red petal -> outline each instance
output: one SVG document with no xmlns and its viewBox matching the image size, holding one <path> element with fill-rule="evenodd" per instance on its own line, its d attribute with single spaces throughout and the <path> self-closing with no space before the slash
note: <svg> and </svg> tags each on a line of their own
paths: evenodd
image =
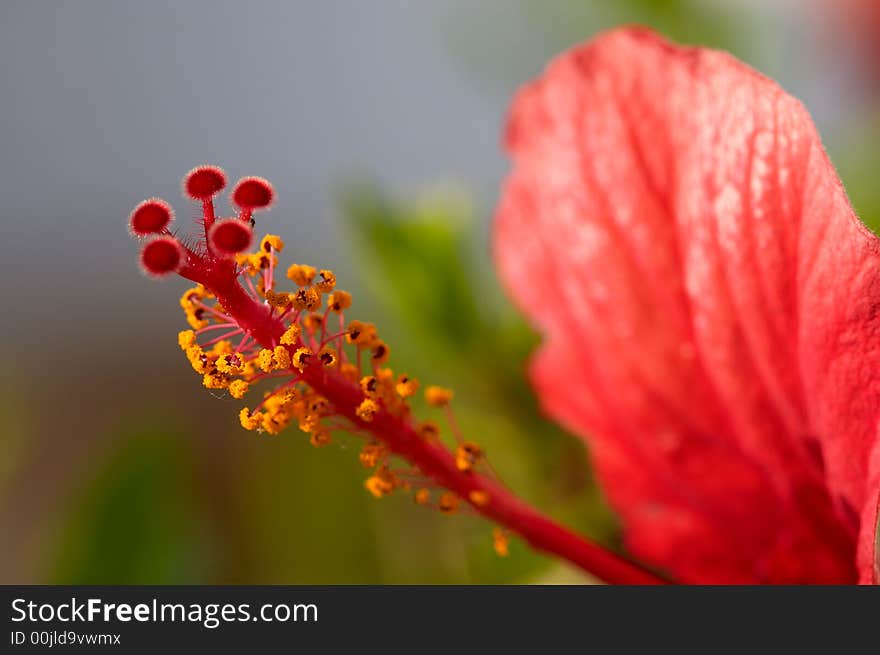
<svg viewBox="0 0 880 655">
<path fill-rule="evenodd" d="M 629 546 L 635 554 L 689 582 L 842 582 L 856 579 L 856 540 L 860 541 L 858 569 L 862 581 L 870 580 L 880 471 L 868 485 L 868 469 L 877 435 L 880 358 L 880 242 L 856 219 L 805 109 L 775 84 L 724 53 L 675 47 L 647 30 L 613 31 L 560 57 L 516 98 L 505 138 L 515 164 L 501 199 L 495 232 L 497 264 L 508 289 L 546 337 L 533 365 L 533 379 L 546 410 L 588 441 L 607 494 L 622 517 Z M 874 448 L 873 467 L 880 470 L 880 448 Z"/>
</svg>

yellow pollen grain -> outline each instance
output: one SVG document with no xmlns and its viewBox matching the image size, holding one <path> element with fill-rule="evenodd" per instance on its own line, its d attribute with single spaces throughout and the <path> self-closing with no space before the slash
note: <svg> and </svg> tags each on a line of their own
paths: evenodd
<svg viewBox="0 0 880 655">
<path fill-rule="evenodd" d="M 292 364 L 301 372 L 307 367 L 313 355 L 311 350 L 305 347 L 300 347 L 295 351 Z"/>
<path fill-rule="evenodd" d="M 430 490 L 426 488 L 421 488 L 416 491 L 414 496 L 414 500 L 416 504 L 421 505 L 425 505 L 430 502 L 431 494 Z"/>
<path fill-rule="evenodd" d="M 509 544 L 507 534 L 500 528 L 497 527 L 493 529 L 492 537 L 493 539 L 493 548 L 496 554 L 500 557 L 507 557 L 509 554 Z"/>
<path fill-rule="evenodd" d="M 467 473 L 472 472 L 473 468 L 481 459 L 483 454 L 481 448 L 476 443 L 468 441 L 461 444 L 456 448 L 455 458 L 456 466 L 459 471 Z"/>
<path fill-rule="evenodd" d="M 216 343 L 213 347 L 211 353 L 218 356 L 221 355 L 231 354 L 235 351 L 231 342 L 227 340 L 223 340 Z"/>
<path fill-rule="evenodd" d="M 386 496 L 392 493 L 398 484 L 396 477 L 391 471 L 383 467 L 372 476 L 365 481 L 365 487 L 374 497 L 379 498 Z"/>
<path fill-rule="evenodd" d="M 375 467 L 386 452 L 385 448 L 382 444 L 376 443 L 366 443 L 359 454 L 359 462 L 366 468 L 371 468 Z"/>
<path fill-rule="evenodd" d="M 198 308 L 199 309 L 186 308 L 185 313 L 187 322 L 192 329 L 197 330 L 204 328 L 208 325 L 208 321 L 202 318 L 204 309 Z"/>
<path fill-rule="evenodd" d="M 359 382 L 362 392 L 369 398 L 376 398 L 379 394 L 379 386 L 378 379 L 374 376 L 371 375 L 362 377 Z"/>
<path fill-rule="evenodd" d="M 275 364 L 273 351 L 268 349 L 262 349 L 258 355 L 257 361 L 260 368 L 263 372 L 271 372 L 274 368 Z"/>
<path fill-rule="evenodd" d="M 274 249 L 275 251 L 280 252 L 284 249 L 284 243 L 278 235 L 266 234 L 261 241 L 260 249 L 265 252 L 270 252 L 270 249 Z"/>
<path fill-rule="evenodd" d="M 287 347 L 280 345 L 275 347 L 274 352 L 274 356 L 277 369 L 282 370 L 290 368 L 291 364 L 291 358 Z"/>
<path fill-rule="evenodd" d="M 186 354 L 187 358 L 194 370 L 198 373 L 203 374 L 207 372 L 208 359 L 201 347 L 197 345 L 193 345 L 186 350 Z"/>
<path fill-rule="evenodd" d="M 372 351 L 371 358 L 374 364 L 379 365 L 384 364 L 389 359 L 390 353 L 390 349 L 385 342 L 377 339 L 372 345 Z"/>
<path fill-rule="evenodd" d="M 235 374 L 241 372 L 243 367 L 243 360 L 238 354 L 224 354 L 217 358 L 216 365 L 219 372 L 226 374 Z"/>
<path fill-rule="evenodd" d="M 258 428 L 262 421 L 262 413 L 256 412 L 253 416 L 247 407 L 240 409 L 239 418 L 242 427 L 247 430 L 254 430 Z"/>
<path fill-rule="evenodd" d="M 262 425 L 263 430 L 272 435 L 277 435 L 288 425 L 289 419 L 286 415 L 275 413 L 268 413 L 263 416 Z"/>
<path fill-rule="evenodd" d="M 366 422 L 370 422 L 374 419 L 375 415 L 379 410 L 379 405 L 374 401 L 368 398 L 362 401 L 356 410 L 357 417 Z"/>
<path fill-rule="evenodd" d="M 347 291 L 335 290 L 328 298 L 328 306 L 331 311 L 339 313 L 350 307 L 352 303 L 352 296 Z"/>
<path fill-rule="evenodd" d="M 234 380 L 229 385 L 228 389 L 231 396 L 236 399 L 242 399 L 249 389 L 249 383 L 243 380 Z"/>
<path fill-rule="evenodd" d="M 437 386 L 430 386 L 425 389 L 425 397 L 426 401 L 430 406 L 437 407 L 443 407 L 448 405 L 454 396 L 452 390 Z"/>
<path fill-rule="evenodd" d="M 297 310 L 304 311 L 312 311 L 321 305 L 321 298 L 319 293 L 312 287 L 304 287 L 293 295 L 293 305 Z"/>
<path fill-rule="evenodd" d="M 286 345 L 295 345 L 301 334 L 301 330 L 299 326 L 295 324 L 293 324 L 283 333 L 280 339 L 280 343 Z"/>
<path fill-rule="evenodd" d="M 317 273 L 316 269 L 314 267 L 307 265 L 294 263 L 287 269 L 287 277 L 299 286 L 303 287 L 311 284 Z"/>
<path fill-rule="evenodd" d="M 395 390 L 400 396 L 404 398 L 412 396 L 416 393 L 419 387 L 419 381 L 406 375 L 400 375 L 395 386 Z"/>
<path fill-rule="evenodd" d="M 438 509 L 445 514 L 450 514 L 456 512 L 459 506 L 459 498 L 452 492 L 444 492 L 440 497 L 438 504 Z"/>
<path fill-rule="evenodd" d="M 350 322 L 347 330 L 346 339 L 349 343 L 360 346 L 369 347 L 378 338 L 375 325 L 355 320 Z"/>
<path fill-rule="evenodd" d="M 318 271 L 319 279 L 315 286 L 320 293 L 328 293 L 334 290 L 337 280 L 335 275 L 332 271 L 325 269 Z"/>
<path fill-rule="evenodd" d="M 320 428 L 320 422 L 321 418 L 319 415 L 310 413 L 302 415 L 299 419 L 299 429 L 304 432 L 308 433 L 312 433 Z"/>
<path fill-rule="evenodd" d="M 181 349 L 184 351 L 196 344 L 196 333 L 192 330 L 185 330 L 178 333 L 178 343 Z"/>
<path fill-rule="evenodd" d="M 474 505 L 480 508 L 484 508 L 488 506 L 489 502 L 489 495 L 486 491 L 480 490 L 473 490 L 469 492 L 468 497 L 469 501 Z"/>
<path fill-rule="evenodd" d="M 323 366 L 330 368 L 336 365 L 338 357 L 335 349 L 330 346 L 324 346 L 319 352 L 318 356 Z"/>
<path fill-rule="evenodd" d="M 203 385 L 208 389 L 223 389 L 227 387 L 229 383 L 225 377 L 217 374 L 208 373 L 203 376 Z"/>
<path fill-rule="evenodd" d="M 291 294 L 284 292 L 276 292 L 269 290 L 265 292 L 265 299 L 270 306 L 282 309 L 286 309 L 292 305 L 292 298 Z"/>
</svg>

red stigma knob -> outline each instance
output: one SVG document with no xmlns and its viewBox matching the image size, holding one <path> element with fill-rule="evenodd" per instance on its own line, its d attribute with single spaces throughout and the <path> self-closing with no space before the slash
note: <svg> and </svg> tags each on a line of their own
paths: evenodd
<svg viewBox="0 0 880 655">
<path fill-rule="evenodd" d="M 170 235 L 156 237 L 147 243 L 142 250 L 140 258 L 143 270 L 150 276 L 159 277 L 179 271 L 185 260 L 185 252 L 179 242 Z"/>
<path fill-rule="evenodd" d="M 142 202 L 136 206 L 130 215 L 129 226 L 132 234 L 138 237 L 143 237 L 164 231 L 173 219 L 173 210 L 167 202 L 158 198 L 152 198 Z"/>
<path fill-rule="evenodd" d="M 239 180 L 232 192 L 232 201 L 238 208 L 246 210 L 263 209 L 269 207 L 272 203 L 274 199 L 274 190 L 271 184 L 263 178 L 257 177 L 247 177 Z"/>
<path fill-rule="evenodd" d="M 184 194 L 194 200 L 204 201 L 208 200 L 225 188 L 227 181 L 224 171 L 220 168 L 215 166 L 206 165 L 194 168 L 184 177 L 183 186 Z"/>
<path fill-rule="evenodd" d="M 227 257 L 247 250 L 251 245 L 253 238 L 253 232 L 247 223 L 235 218 L 227 218 L 216 222 L 210 229 L 208 233 L 208 242 L 211 249 L 216 254 Z"/>
</svg>

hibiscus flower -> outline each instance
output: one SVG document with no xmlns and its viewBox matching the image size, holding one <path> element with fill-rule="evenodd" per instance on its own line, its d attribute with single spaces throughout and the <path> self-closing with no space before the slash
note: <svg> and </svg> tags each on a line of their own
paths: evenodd
<svg viewBox="0 0 880 655">
<path fill-rule="evenodd" d="M 626 545 L 634 555 L 685 583 L 869 583 L 878 581 L 877 526 L 880 485 L 880 240 L 857 219 L 805 108 L 773 82 L 723 52 L 674 46 L 648 30 L 621 28 L 558 57 L 541 77 L 521 90 L 513 103 L 504 140 L 514 163 L 499 204 L 494 235 L 494 255 L 506 288 L 544 336 L 529 373 L 546 412 L 587 441 L 603 488 L 622 520 Z"/>
</svg>

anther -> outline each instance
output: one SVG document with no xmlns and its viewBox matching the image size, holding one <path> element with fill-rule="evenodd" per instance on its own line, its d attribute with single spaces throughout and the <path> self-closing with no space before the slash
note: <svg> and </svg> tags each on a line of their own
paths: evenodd
<svg viewBox="0 0 880 655">
<path fill-rule="evenodd" d="M 291 364 L 291 357 L 287 348 L 283 344 L 275 347 L 273 352 L 276 365 L 276 369 L 283 370 L 290 368 Z"/>
<path fill-rule="evenodd" d="M 390 355 L 390 348 L 382 341 L 377 339 L 372 346 L 372 351 L 371 360 L 376 365 L 384 364 L 388 359 Z"/>
<path fill-rule="evenodd" d="M 475 506 L 479 508 L 484 508 L 488 506 L 489 502 L 489 494 L 483 490 L 473 490 L 469 492 L 468 497 L 469 501 Z"/>
<path fill-rule="evenodd" d="M 301 330 L 299 326 L 292 323 L 282 335 L 280 339 L 280 343 L 286 345 L 295 345 L 301 334 Z"/>
<path fill-rule="evenodd" d="M 326 446 L 330 444 L 332 440 L 329 431 L 321 429 L 311 432 L 310 439 L 310 443 L 313 447 L 318 448 Z"/>
<path fill-rule="evenodd" d="M 306 287 L 307 288 L 302 288 L 293 296 L 293 304 L 296 309 L 303 311 L 312 311 L 320 305 L 321 301 L 320 296 L 314 288 Z"/>
<path fill-rule="evenodd" d="M 337 290 L 328 296 L 328 308 L 332 311 L 338 313 L 343 311 L 351 306 L 352 298 L 348 292 Z"/>
<path fill-rule="evenodd" d="M 243 380 L 235 380 L 230 383 L 228 390 L 231 396 L 236 399 L 242 399 L 249 389 L 249 383 Z"/>
<path fill-rule="evenodd" d="M 386 454 L 387 450 L 381 443 L 375 442 L 371 442 L 364 445 L 359 455 L 359 462 L 366 468 L 372 468 L 376 466 L 382 457 Z"/>
<path fill-rule="evenodd" d="M 257 361 L 259 366 L 262 371 L 267 373 L 272 371 L 275 367 L 275 360 L 273 351 L 268 349 L 262 349 L 257 356 Z"/>
<path fill-rule="evenodd" d="M 438 502 L 438 509 L 442 512 L 440 513 L 449 514 L 454 513 L 459 508 L 459 498 L 452 492 L 447 491 L 442 494 Z"/>
<path fill-rule="evenodd" d="M 417 380 L 406 375 L 400 375 L 394 388 L 400 396 L 404 398 L 414 395 L 418 389 L 419 385 L 418 380 Z"/>
<path fill-rule="evenodd" d="M 307 367 L 313 355 L 312 351 L 305 347 L 300 347 L 295 352 L 293 358 L 293 365 L 301 372 Z"/>
<path fill-rule="evenodd" d="M 457 447 L 455 455 L 456 466 L 459 471 L 467 473 L 471 472 L 476 464 L 481 460 L 483 453 L 480 447 L 474 442 L 467 441 L 462 443 Z"/>
<path fill-rule="evenodd" d="M 338 357 L 335 349 L 330 346 L 325 346 L 319 351 L 318 357 L 323 366 L 329 368 L 335 366 L 338 360 Z"/>
<path fill-rule="evenodd" d="M 336 284 L 336 276 L 332 271 L 324 269 L 319 272 L 319 279 L 316 285 L 316 287 L 320 293 L 327 293 L 332 292 Z"/>
<path fill-rule="evenodd" d="M 192 346 L 196 344 L 196 333 L 192 330 L 185 330 L 178 333 L 178 343 L 181 349 L 185 351 Z"/>
<path fill-rule="evenodd" d="M 346 336 L 346 340 L 350 343 L 360 346 L 371 346 L 377 337 L 376 330 L 374 324 L 354 320 L 350 322 Z"/>
<path fill-rule="evenodd" d="M 267 253 L 271 252 L 273 250 L 280 253 L 284 248 L 284 244 L 279 236 L 267 234 L 262 238 L 260 246 L 260 250 Z"/>
<path fill-rule="evenodd" d="M 451 401 L 453 397 L 453 393 L 451 390 L 437 386 L 428 386 L 425 391 L 425 399 L 430 406 L 437 407 L 443 407 L 448 405 Z"/>
<path fill-rule="evenodd" d="M 360 383 L 361 391 L 369 398 L 374 398 L 378 396 L 378 379 L 374 376 L 371 375 L 361 378 Z"/>
<path fill-rule="evenodd" d="M 239 412 L 239 419 L 243 428 L 247 430 L 255 430 L 261 425 L 263 417 L 261 413 L 257 412 L 252 415 L 250 410 L 246 407 Z"/>
<path fill-rule="evenodd" d="M 492 537 L 493 539 L 493 549 L 499 557 L 507 557 L 509 554 L 509 545 L 508 538 L 504 530 L 498 527 L 493 529 Z"/>
<path fill-rule="evenodd" d="M 388 495 L 394 491 L 398 484 L 397 479 L 393 472 L 383 466 L 372 476 L 365 481 L 365 486 L 370 493 L 376 498 L 380 498 Z"/>
<path fill-rule="evenodd" d="M 292 264 L 288 269 L 286 274 L 288 278 L 298 285 L 302 287 L 310 285 L 314 279 L 317 273 L 315 268 L 307 265 L 299 264 Z"/>
<path fill-rule="evenodd" d="M 362 401 L 356 410 L 357 417 L 366 422 L 370 422 L 374 419 L 375 415 L 379 410 L 379 405 L 374 401 L 368 398 Z"/>
</svg>

